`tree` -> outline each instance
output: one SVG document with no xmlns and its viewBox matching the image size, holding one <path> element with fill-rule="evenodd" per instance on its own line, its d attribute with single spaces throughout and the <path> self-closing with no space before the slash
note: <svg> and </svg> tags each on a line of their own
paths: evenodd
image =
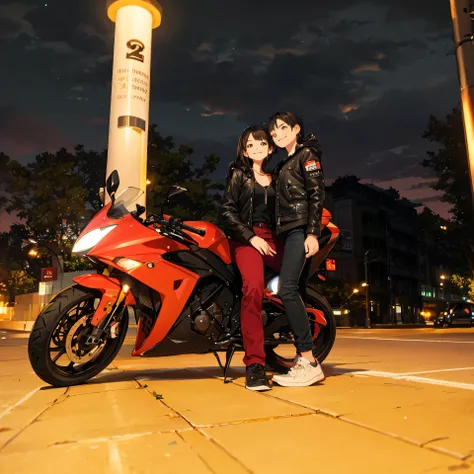
<svg viewBox="0 0 474 474">
<path fill-rule="evenodd" d="M 188 193 L 176 202 L 179 204 L 165 210 L 177 216 L 189 219 L 214 221 L 221 198 L 220 192 L 224 189 L 223 184 L 215 181 L 211 177 L 221 159 L 214 155 L 206 156 L 203 164 L 199 167 L 193 166 L 190 158 L 193 153 L 192 149 L 186 146 L 180 146 L 176 151 L 174 142 L 172 137 L 163 138 L 156 129 L 156 125 L 152 125 L 149 130 L 148 161 L 148 171 L 147 175 L 150 182 L 147 194 L 147 213 L 158 212 L 164 200 L 169 189 L 173 185 L 180 185 L 187 188 Z"/>
<path fill-rule="evenodd" d="M 470 277 L 463 276 L 458 274 L 453 274 L 451 277 L 451 283 L 462 291 L 466 295 L 469 300 L 474 301 L 474 278 Z"/>
<path fill-rule="evenodd" d="M 0 281 L 0 292 L 8 294 L 9 298 L 9 303 L 13 303 L 17 295 L 21 294 L 26 293 L 31 290 L 35 287 L 36 281 L 29 273 L 24 270 L 12 270 L 9 274 L 8 278 Z"/>
<path fill-rule="evenodd" d="M 8 294 L 10 302 L 13 302 L 16 295 L 27 292 L 33 288 L 36 282 L 35 276 L 39 273 L 39 265 L 30 264 L 25 246 L 25 240 L 28 235 L 28 231 L 21 225 L 13 225 L 9 232 L 0 233 L 0 292 Z"/>
<path fill-rule="evenodd" d="M 105 185 L 105 179 L 107 150 L 100 152 L 85 149 L 82 145 L 77 145 L 72 152 L 62 148 L 54 153 L 43 153 L 36 156 L 33 162 L 23 165 L 0 152 L 0 208 L 16 214 L 28 231 L 25 239 L 32 237 L 63 257 L 66 271 L 90 268 L 88 260 L 75 258 L 71 253 L 74 241 L 90 219 L 102 206 L 99 196 L 99 189 Z M 220 199 L 220 192 L 224 186 L 210 178 L 220 160 L 216 155 L 207 156 L 200 167 L 194 166 L 190 158 L 193 153 L 191 148 L 183 146 L 176 149 L 172 137 L 163 138 L 156 129 L 156 125 L 151 125 L 149 133 L 148 160 L 148 177 L 151 183 L 147 196 L 148 214 L 158 211 L 170 187 L 174 184 L 185 186 L 189 192 L 171 209 L 166 210 L 178 216 L 193 219 L 214 220 Z"/>
<path fill-rule="evenodd" d="M 438 180 L 432 188 L 443 192 L 442 200 L 452 205 L 451 212 L 457 222 L 464 224 L 471 224 L 473 220 L 473 213 L 471 188 L 462 116 L 460 109 L 456 107 L 444 120 L 440 120 L 434 116 L 430 116 L 427 130 L 422 137 L 440 146 L 437 151 L 427 151 L 428 158 L 422 161 L 422 165 L 433 170 Z"/>
<path fill-rule="evenodd" d="M 430 116 L 427 129 L 422 136 L 431 142 L 439 145 L 438 151 L 427 151 L 428 158 L 422 161 L 423 166 L 434 171 L 437 181 L 432 188 L 443 192 L 442 201 L 452 204 L 450 211 L 453 216 L 452 222 L 448 229 L 451 243 L 460 249 L 463 255 L 463 267 L 459 270 L 474 276 L 474 258 L 473 254 L 474 242 L 474 224 L 471 188 L 462 116 L 459 108 L 455 108 L 444 120 L 440 120 L 433 116 Z"/>
</svg>

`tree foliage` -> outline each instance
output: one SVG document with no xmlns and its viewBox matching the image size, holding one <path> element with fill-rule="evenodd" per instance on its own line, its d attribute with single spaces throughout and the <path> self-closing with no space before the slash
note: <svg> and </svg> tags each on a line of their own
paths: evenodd
<svg viewBox="0 0 474 474">
<path fill-rule="evenodd" d="M 458 288 L 466 295 L 469 300 L 474 301 L 474 278 L 467 276 L 456 274 L 451 275 L 451 283 Z"/>
<path fill-rule="evenodd" d="M 438 179 L 432 188 L 443 192 L 442 201 L 449 203 L 451 207 L 450 211 L 453 217 L 448 229 L 447 237 L 451 245 L 461 252 L 463 258 L 459 269 L 460 273 L 466 272 L 474 277 L 474 226 L 472 196 L 464 131 L 461 111 L 457 107 L 442 120 L 430 115 L 427 129 L 422 136 L 438 147 L 437 151 L 427 151 L 428 158 L 422 161 L 423 166 L 432 170 Z"/>
<path fill-rule="evenodd" d="M 0 292 L 8 294 L 11 302 L 16 295 L 30 291 L 35 283 L 35 277 L 39 271 L 39 266 L 35 265 L 36 261 L 31 264 L 28 255 L 28 248 L 25 244 L 25 240 L 28 235 L 28 231 L 21 225 L 13 225 L 9 232 L 0 233 Z"/>
<path fill-rule="evenodd" d="M 77 145 L 72 152 L 63 148 L 54 153 L 45 152 L 37 155 L 33 161 L 24 165 L 0 152 L 0 208 L 18 216 L 25 232 L 24 239 L 33 238 L 63 257 L 66 271 L 90 268 L 88 261 L 71 255 L 72 247 L 78 235 L 96 212 L 101 208 L 99 189 L 105 185 L 107 150 L 101 151 L 87 150 L 81 145 Z M 169 189 L 174 184 L 186 187 L 189 192 L 172 207 L 165 210 L 184 218 L 214 220 L 223 186 L 211 178 L 220 159 L 214 155 L 206 156 L 202 165 L 195 167 L 192 149 L 183 145 L 176 148 L 172 137 L 161 137 L 154 124 L 149 131 L 148 164 L 147 213 L 159 211 Z M 16 255 L 17 261 L 22 263 L 23 255 Z"/>
</svg>

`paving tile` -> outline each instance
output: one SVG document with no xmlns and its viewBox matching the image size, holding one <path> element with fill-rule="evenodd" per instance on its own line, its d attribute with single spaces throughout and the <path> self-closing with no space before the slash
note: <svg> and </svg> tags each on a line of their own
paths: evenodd
<svg viewBox="0 0 474 474">
<path fill-rule="evenodd" d="M 212 471 L 207 464 L 205 460 L 180 437 L 176 434 L 156 434 L 141 437 L 129 440 L 121 440 L 116 442 L 115 466 L 116 472 L 143 474 L 178 474 L 182 473 L 205 474 L 210 474 L 214 472 L 218 472 L 227 473 L 228 472 L 224 465 L 221 465 L 222 470 L 218 471 Z"/>
<path fill-rule="evenodd" d="M 56 401 L 60 397 L 67 391 L 63 388 L 52 389 L 54 388 L 49 388 L 45 390 L 37 390 L 33 395 L 0 419 L 0 450 L 6 442 L 15 436 L 45 410 Z"/>
<path fill-rule="evenodd" d="M 102 445 L 83 445 L 71 444 L 58 446 L 40 450 L 25 451 L 6 455 L 0 453 L 0 471 L 4 473 L 27 474 L 49 474 L 53 472 L 57 472 L 73 470 L 75 472 L 86 472 L 89 474 L 113 474 L 109 467 L 109 450 L 107 444 L 103 443 Z"/>
<path fill-rule="evenodd" d="M 473 472 L 472 466 L 445 455 L 433 452 L 323 415 L 312 415 L 292 419 L 288 418 L 202 429 L 210 436 L 247 466 L 253 474 L 306 473 L 322 472 L 329 474 L 363 473 L 368 474 L 391 474 L 446 473 L 454 471 Z"/>
<path fill-rule="evenodd" d="M 237 460 L 229 455 L 225 450 L 196 430 L 181 432 L 179 435 L 193 450 L 199 453 L 200 458 L 204 460 L 214 473 L 236 474 L 248 474 L 249 471 Z"/>
<path fill-rule="evenodd" d="M 291 416 L 311 413 L 312 410 L 300 407 L 247 390 L 234 384 L 224 384 L 220 379 L 193 379 L 184 381 L 162 380 L 147 380 L 148 390 L 155 391 L 164 397 L 164 402 L 170 406 L 194 425 L 199 426 L 248 420 L 285 416 Z"/>
<path fill-rule="evenodd" d="M 444 438 L 435 444 L 455 452 L 465 457 L 474 451 L 474 438 L 468 434 L 474 425 L 474 404 L 471 391 L 455 389 L 399 380 L 386 379 L 374 377 L 353 377 L 342 375 L 327 378 L 324 384 L 303 388 L 290 388 L 276 387 L 268 393 L 270 397 L 275 397 L 313 408 L 322 410 L 394 435 L 409 439 L 416 443 L 423 444 L 435 439 Z"/>
<path fill-rule="evenodd" d="M 126 390 L 135 389 L 139 389 L 139 384 L 133 380 L 124 381 L 105 383 L 96 383 L 92 382 L 87 384 L 70 387 L 68 391 L 68 395 L 71 396 L 82 395 L 94 393 L 100 393 L 110 391 Z"/>
<path fill-rule="evenodd" d="M 108 391 L 67 397 L 50 408 L 5 448 L 4 452 L 12 452 L 22 450 L 49 446 L 59 443 L 137 433 L 158 432 L 186 429 L 189 425 L 143 389 L 129 390 Z"/>
</svg>

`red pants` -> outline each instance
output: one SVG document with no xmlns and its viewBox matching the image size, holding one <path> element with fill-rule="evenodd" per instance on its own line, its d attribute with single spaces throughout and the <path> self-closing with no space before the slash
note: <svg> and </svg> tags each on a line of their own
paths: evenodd
<svg viewBox="0 0 474 474">
<path fill-rule="evenodd" d="M 253 227 L 254 232 L 257 236 L 266 240 L 278 254 L 274 256 L 262 256 L 251 244 L 245 245 L 235 241 L 229 241 L 233 258 L 241 274 L 243 282 L 241 306 L 241 328 L 245 353 L 243 361 L 246 366 L 256 363 L 265 365 L 264 336 L 262 317 L 262 304 L 264 288 L 264 264 L 278 272 L 280 271 L 283 252 L 283 247 L 272 230 L 267 227 Z"/>
</svg>

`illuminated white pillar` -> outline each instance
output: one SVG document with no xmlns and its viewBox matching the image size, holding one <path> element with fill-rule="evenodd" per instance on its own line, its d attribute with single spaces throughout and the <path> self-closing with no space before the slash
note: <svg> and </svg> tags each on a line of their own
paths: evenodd
<svg viewBox="0 0 474 474">
<path fill-rule="evenodd" d="M 111 101 L 107 166 L 106 177 L 114 170 L 119 171 L 120 181 L 119 192 L 128 186 L 134 186 L 146 191 L 147 153 L 149 109 L 152 30 L 161 24 L 162 9 L 156 0 L 108 0 L 108 17 L 116 23 L 115 32 Z M 145 205 L 145 194 L 139 203 Z M 106 202 L 110 199 L 106 195 Z"/>
</svg>

